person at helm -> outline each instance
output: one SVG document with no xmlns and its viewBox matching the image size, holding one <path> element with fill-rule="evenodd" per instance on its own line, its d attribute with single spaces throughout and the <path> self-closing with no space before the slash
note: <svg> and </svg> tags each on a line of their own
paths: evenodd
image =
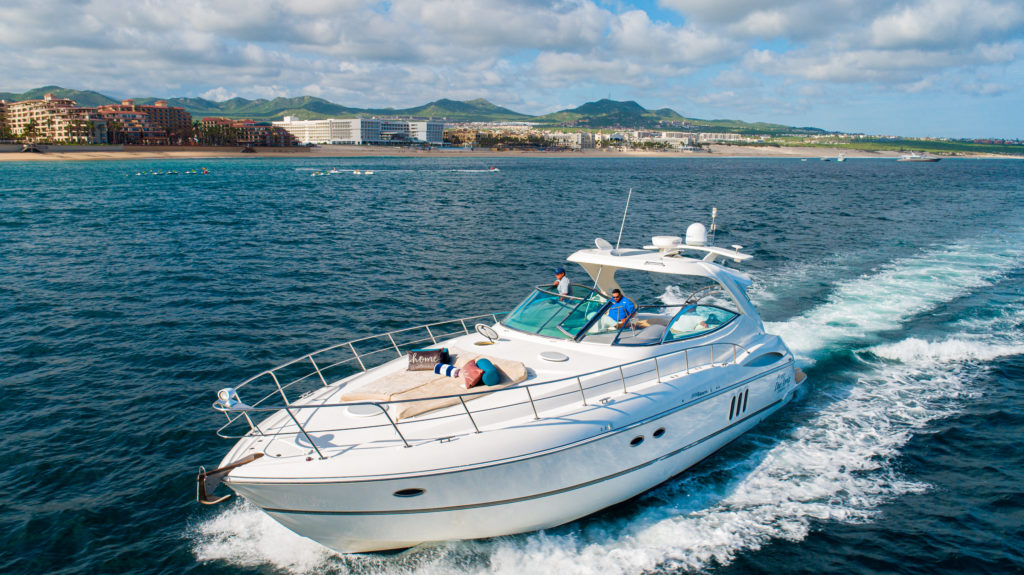
<svg viewBox="0 0 1024 575">
<path fill-rule="evenodd" d="M 561 267 L 557 267 L 555 270 L 555 280 L 551 285 L 557 289 L 559 296 L 564 297 L 569 295 L 570 281 L 566 274 L 565 270 Z"/>
<path fill-rule="evenodd" d="M 615 321 L 615 328 L 619 329 L 626 325 L 627 321 L 636 313 L 636 308 L 632 301 L 624 297 L 620 289 L 617 288 L 612 290 L 611 294 L 612 298 L 612 305 L 608 310 L 607 315 L 611 320 Z"/>
</svg>

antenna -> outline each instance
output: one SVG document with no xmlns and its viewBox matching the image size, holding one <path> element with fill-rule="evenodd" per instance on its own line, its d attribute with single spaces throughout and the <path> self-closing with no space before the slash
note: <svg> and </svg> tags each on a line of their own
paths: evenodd
<svg viewBox="0 0 1024 575">
<path fill-rule="evenodd" d="M 710 246 L 714 246 L 715 240 L 716 225 L 715 221 L 717 216 L 717 207 L 713 207 L 712 212 L 712 220 L 710 228 L 711 236 Z"/>
<path fill-rule="evenodd" d="M 627 200 L 621 225 L 617 241 L 615 247 L 616 250 L 618 250 L 619 245 L 624 228 L 632 191 L 631 187 L 627 196 Z"/>
</svg>

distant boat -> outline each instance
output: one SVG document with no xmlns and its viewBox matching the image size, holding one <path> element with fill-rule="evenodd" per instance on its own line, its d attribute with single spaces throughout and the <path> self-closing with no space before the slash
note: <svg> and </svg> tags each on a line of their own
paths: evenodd
<svg viewBox="0 0 1024 575">
<path fill-rule="evenodd" d="M 896 161 L 901 162 L 938 162 L 940 158 L 923 154 L 919 154 L 916 152 L 909 152 L 911 153 L 904 154 Z"/>
<path fill-rule="evenodd" d="M 831 161 L 831 158 L 825 157 L 821 157 L 820 160 L 823 161 L 828 162 L 826 161 Z"/>
<path fill-rule="evenodd" d="M 492 172 L 496 172 L 499 171 L 499 168 L 493 166 L 488 168 L 488 171 Z"/>
<path fill-rule="evenodd" d="M 354 170 L 353 169 L 352 174 L 357 175 L 362 175 L 363 172 L 360 170 Z"/>
<path fill-rule="evenodd" d="M 363 171 L 364 175 L 373 175 L 374 173 L 374 171 L 366 170 L 368 171 Z"/>
<path fill-rule="evenodd" d="M 846 161 L 846 158 L 844 154 L 840 153 L 838 157 L 836 159 L 837 162 L 842 162 Z"/>
</svg>

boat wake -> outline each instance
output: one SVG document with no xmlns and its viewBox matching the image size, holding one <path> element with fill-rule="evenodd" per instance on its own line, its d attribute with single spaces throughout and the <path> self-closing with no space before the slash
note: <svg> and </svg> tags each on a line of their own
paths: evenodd
<svg viewBox="0 0 1024 575">
<path fill-rule="evenodd" d="M 1024 265 L 1024 253 L 1007 241 L 983 246 L 961 243 L 928 252 L 916 257 L 902 259 L 882 267 L 874 274 L 839 283 L 824 303 L 793 319 L 783 322 L 765 322 L 766 331 L 780 335 L 797 357 L 807 360 L 829 355 L 837 349 L 877 340 L 883 333 L 900 328 L 905 321 L 982 287 L 991 285 L 1009 272 Z"/>
<path fill-rule="evenodd" d="M 958 413 L 979 392 L 974 385 L 989 360 L 1024 353 L 1024 297 L 1004 304 L 999 316 L 950 322 L 939 339 L 893 332 L 913 320 L 997 281 L 1024 264 L 1024 253 L 1009 242 L 1000 246 L 958 245 L 899 260 L 859 278 L 838 283 L 826 302 L 787 321 L 770 324 L 768 330 L 782 335 L 805 363 L 819 362 L 836 353 L 854 354 L 849 365 L 823 374 L 827 367 L 810 368 L 812 392 L 774 420 L 742 437 L 724 453 L 634 500 L 569 525 L 543 532 L 483 541 L 456 542 L 420 547 L 396 554 L 340 555 L 291 533 L 245 502 L 237 501 L 216 516 L 195 524 L 191 534 L 197 559 L 246 566 L 269 564 L 292 572 L 465 573 L 633 573 L 643 571 L 698 570 L 731 563 L 738 554 L 759 549 L 774 540 L 802 541 L 820 521 L 861 522 L 871 520 L 882 504 L 906 494 L 926 491 L 930 486 L 901 476 L 897 459 L 908 441 L 932 422 Z M 679 294 L 665 293 L 666 302 Z"/>
</svg>

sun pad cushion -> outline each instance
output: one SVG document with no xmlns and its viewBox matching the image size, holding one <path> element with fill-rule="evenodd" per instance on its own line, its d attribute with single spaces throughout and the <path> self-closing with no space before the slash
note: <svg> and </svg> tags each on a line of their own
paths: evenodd
<svg viewBox="0 0 1024 575">
<path fill-rule="evenodd" d="M 409 371 L 402 369 L 371 381 L 365 382 L 352 389 L 344 389 L 342 395 L 339 397 L 340 401 L 389 401 L 393 396 L 421 386 L 438 377 L 433 371 Z"/>
<path fill-rule="evenodd" d="M 410 390 L 392 395 L 391 400 L 427 398 L 445 395 L 462 395 L 462 400 L 468 402 L 490 393 L 480 393 L 475 389 L 468 392 L 463 388 L 459 379 L 434 376 L 433 380 L 423 385 Z M 438 398 L 404 403 L 392 403 L 389 412 L 398 421 L 459 403 L 459 397 Z M 522 362 L 486 357 L 496 367 L 500 375 L 499 384 L 485 388 L 489 391 L 496 391 L 526 380 L 528 376 L 527 368 Z M 481 358 L 464 353 L 458 355 L 455 365 L 463 370 L 467 363 Z"/>
<path fill-rule="evenodd" d="M 406 371 L 404 364 L 401 368 L 371 381 L 357 383 L 355 388 L 343 390 L 338 400 L 344 402 L 367 401 L 387 401 L 467 393 L 463 387 L 461 378 L 453 378 L 436 375 L 432 371 Z M 526 367 L 522 362 L 486 357 L 499 371 L 501 378 L 498 385 L 487 389 L 492 392 L 527 379 L 528 375 Z M 412 417 L 416 415 L 458 403 L 458 398 L 392 404 L 389 412 L 399 419 Z M 470 361 L 482 357 L 474 353 L 453 349 L 451 355 L 454 365 L 461 369 Z M 467 395 L 464 399 L 468 401 L 480 396 Z"/>
</svg>

